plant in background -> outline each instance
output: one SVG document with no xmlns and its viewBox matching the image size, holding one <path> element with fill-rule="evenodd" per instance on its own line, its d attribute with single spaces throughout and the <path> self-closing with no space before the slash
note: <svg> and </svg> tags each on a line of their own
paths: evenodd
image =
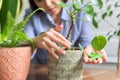
<svg viewBox="0 0 120 80">
<path fill-rule="evenodd" d="M 105 8 L 102 8 L 100 11 L 96 12 L 95 11 L 94 20 L 96 21 L 95 26 L 96 24 L 96 28 L 99 28 L 100 25 L 97 23 L 100 22 L 104 21 L 106 25 L 107 24 L 113 29 L 107 32 L 108 40 L 109 40 L 114 36 L 119 36 L 120 34 L 120 30 L 118 26 L 120 26 L 120 21 L 118 21 L 117 20 L 117 25 L 115 24 L 114 26 L 113 24 L 109 22 L 109 19 L 113 17 L 117 19 L 118 20 L 120 19 L 120 13 L 115 11 L 118 11 L 120 7 L 120 3 L 116 0 L 116 1 L 111 3 L 111 1 L 109 0 L 105 0 L 104 2 L 105 6 L 104 4 Z M 99 19 L 95 19 L 98 17 L 100 16 L 100 18 Z"/>
<path fill-rule="evenodd" d="M 120 4 L 119 0 L 113 0 L 115 1 L 108 0 L 104 0 L 105 5 L 103 5 L 107 8 L 103 8 L 100 12 L 99 10 L 99 14 L 95 14 L 94 19 L 95 20 L 96 18 L 96 23 L 97 27 L 95 28 L 98 28 L 100 26 L 97 22 L 97 21 L 102 22 L 106 22 L 103 24 L 107 24 L 109 27 L 106 28 L 112 28 L 110 29 L 112 30 L 109 29 L 109 31 L 107 31 L 106 35 L 108 39 L 109 40 L 110 40 L 114 37 L 116 37 L 114 36 L 118 37 L 119 40 L 117 41 L 119 42 L 117 46 L 118 46 L 117 57 L 118 55 L 117 62 L 117 66 L 118 70 L 120 67 L 119 62 L 120 64 L 120 11 L 119 13 L 120 8 Z M 98 19 L 97 19 L 100 15 L 102 17 Z M 112 22 L 111 20 L 112 18 Z"/>
<path fill-rule="evenodd" d="M 29 19 L 36 11 L 41 10 L 39 9 L 38 9 L 34 11 L 29 15 L 22 21 L 18 23 L 16 23 L 17 18 L 21 11 L 22 10 L 23 0 L 11 0 L 13 1 L 9 0 L 0 0 L 0 28 L 1 26 L 0 35 L 0 47 L 14 47 L 21 46 L 23 42 L 30 42 L 28 43 L 33 44 L 32 40 L 27 37 L 24 31 L 24 28 L 26 24 Z"/>
<path fill-rule="evenodd" d="M 27 37 L 25 33 L 24 34 L 24 29 L 25 25 L 29 19 L 38 9 L 34 11 L 23 20 L 21 22 L 17 23 L 16 21 L 22 9 L 23 1 L 24 0 L 0 0 L 0 32 L 0 65 L 3 65 L 1 66 L 0 67 L 0 73 L 1 71 L 0 78 L 2 80 L 26 80 L 29 70 L 30 65 L 31 53 L 32 51 L 31 46 L 33 43 L 33 41 Z M 25 42 L 29 44 L 24 44 L 26 46 L 23 46 L 23 43 Z M 34 47 L 33 45 L 32 47 Z"/>
<path fill-rule="evenodd" d="M 69 40 L 71 33 L 74 27 L 75 27 L 74 24 L 75 19 L 81 20 L 85 22 L 90 26 L 91 26 L 94 32 L 96 35 L 92 40 L 91 44 L 93 48 L 97 51 L 98 51 L 104 48 L 107 42 L 107 40 L 104 36 L 100 35 L 97 35 L 95 31 L 94 31 L 94 27 L 98 26 L 97 25 L 97 23 L 95 19 L 94 18 L 95 13 L 94 8 L 95 5 L 99 7 L 99 9 L 101 9 L 103 5 L 103 4 L 102 0 L 92 0 L 86 1 L 86 2 L 85 4 L 85 0 L 71 0 L 71 5 L 67 5 L 63 2 L 57 2 L 57 5 L 61 7 L 65 8 L 66 11 L 69 16 L 70 16 L 71 20 L 71 25 L 70 29 L 66 38 Z M 95 52 L 93 52 L 89 55 L 87 55 L 91 57 L 91 59 L 102 57 L 103 56 Z M 87 20 L 84 19 L 79 17 L 79 18 L 75 16 L 79 13 L 82 13 L 80 12 L 84 12 L 87 18 Z M 70 12 L 67 8 L 67 6 L 70 6 Z M 92 22 L 92 24 L 91 24 L 89 20 L 93 21 Z"/>
</svg>

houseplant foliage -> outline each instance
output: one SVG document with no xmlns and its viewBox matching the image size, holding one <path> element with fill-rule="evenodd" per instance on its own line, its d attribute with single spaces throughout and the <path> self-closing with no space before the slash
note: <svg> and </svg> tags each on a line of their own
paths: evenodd
<svg viewBox="0 0 120 80">
<path fill-rule="evenodd" d="M 0 28 L 1 26 L 0 35 L 0 46 L 3 47 L 14 47 L 24 45 L 21 43 L 26 42 L 28 42 L 33 48 L 33 43 L 31 39 L 27 37 L 24 31 L 24 28 L 26 24 L 29 19 L 35 12 L 39 10 L 44 10 L 39 8 L 38 9 L 34 11 L 23 20 L 21 22 L 17 23 L 16 22 L 17 19 L 23 7 L 22 4 L 23 6 L 23 1 L 21 0 L 11 0 L 13 1 L 5 0 L 1 0 L 0 3 L 1 8 L 0 9 Z"/>
<path fill-rule="evenodd" d="M 30 65 L 31 54 L 32 50 L 31 49 L 31 45 L 28 45 L 31 44 L 33 45 L 33 41 L 27 37 L 25 33 L 24 34 L 24 29 L 25 25 L 29 19 L 35 12 L 39 10 L 40 9 L 38 9 L 34 11 L 29 15 L 22 21 L 18 23 L 16 21 L 22 9 L 23 4 L 23 0 L 0 0 L 0 32 L 0 73 L 1 71 L 0 78 L 2 80 L 26 80 Z M 29 43 L 27 46 L 23 46 L 23 43 L 25 42 Z"/>
<path fill-rule="evenodd" d="M 91 44 L 94 49 L 99 51 L 100 50 L 104 48 L 107 42 L 107 40 L 104 36 L 100 35 L 96 35 L 98 34 L 94 31 L 94 27 L 97 27 L 98 24 L 94 18 L 96 13 L 94 10 L 94 6 L 96 6 L 100 9 L 102 9 L 103 4 L 102 0 L 90 0 L 85 2 L 85 0 L 73 0 L 71 1 L 72 5 L 71 3 L 70 7 L 71 5 L 70 12 L 67 10 L 67 6 L 64 2 L 60 2 L 56 3 L 59 5 L 57 6 L 60 6 L 66 9 L 66 11 L 71 18 L 71 22 L 72 20 L 71 25 L 71 26 L 68 34 L 66 38 L 69 40 L 72 30 L 74 27 L 74 20 L 77 19 L 81 20 L 85 22 L 90 26 L 91 26 L 96 36 L 93 38 Z M 84 12 L 87 18 L 87 20 L 80 18 L 77 17 L 76 19 L 76 15 L 81 12 Z M 89 20 L 93 21 L 92 22 L 92 24 L 88 22 L 91 22 Z"/>
<path fill-rule="evenodd" d="M 22 5 L 21 7 L 20 4 L 20 0 L 11 0 L 13 1 L 5 0 L 1 0 L 1 4 L 0 17 L 1 30 L 0 35 L 0 46 L 3 47 L 13 47 L 20 46 L 21 43 L 27 41 L 32 41 L 28 38 L 27 37 L 23 30 L 24 30 L 25 25 L 29 19 L 32 14 L 30 15 L 24 20 L 18 23 L 16 23 L 17 18 L 21 10 Z"/>
<path fill-rule="evenodd" d="M 75 28 L 74 22 L 76 19 L 81 20 L 85 22 L 91 27 L 92 27 L 92 28 L 96 35 L 92 40 L 91 44 L 93 48 L 97 51 L 98 51 L 104 48 L 107 42 L 106 38 L 105 37 L 101 35 L 97 35 L 95 31 L 94 30 L 94 25 L 95 27 L 97 23 L 94 18 L 95 13 L 94 10 L 94 6 L 98 6 L 99 8 L 100 9 L 101 9 L 103 4 L 102 1 L 103 0 L 88 0 L 86 3 L 85 0 L 71 0 L 70 3 L 71 1 L 70 5 L 65 4 L 67 3 L 61 2 L 57 2 L 56 4 L 61 7 L 65 9 L 67 13 L 70 17 L 70 23 L 71 21 L 70 29 L 67 35 L 66 39 L 70 40 L 70 37 L 73 30 L 73 28 Z M 48 58 L 49 76 L 49 80 L 82 80 L 82 55 L 83 51 L 80 49 L 82 49 L 80 44 L 79 43 L 80 50 L 76 50 L 72 48 L 68 49 L 67 48 L 64 56 L 62 56 L 56 52 L 56 53 L 59 57 L 59 59 L 58 60 L 52 59 L 49 55 Z M 93 52 L 87 55 L 91 58 L 90 59 L 102 58 L 102 55 L 95 52 Z M 86 20 L 82 18 L 76 17 L 77 14 L 83 12 L 84 12 L 87 18 Z M 68 6 L 70 6 L 70 10 L 69 11 Z M 90 23 L 91 20 L 93 24 Z M 60 73 L 61 75 L 61 76 L 59 75 Z M 73 47 L 72 45 L 71 47 Z M 74 41 L 73 42 L 74 44 Z M 74 74 L 71 74 L 72 73 Z"/>
</svg>

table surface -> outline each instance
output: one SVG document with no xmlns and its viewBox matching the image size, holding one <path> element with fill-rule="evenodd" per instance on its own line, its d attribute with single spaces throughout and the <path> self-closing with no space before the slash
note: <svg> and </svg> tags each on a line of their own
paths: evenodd
<svg viewBox="0 0 120 80">
<path fill-rule="evenodd" d="M 107 69 L 109 70 L 105 69 L 90 69 L 84 68 L 83 71 L 83 80 L 120 80 L 120 70 L 114 69 L 115 70 Z M 43 65 L 31 64 L 30 73 L 29 71 L 28 79 L 26 80 L 48 80 L 47 76 L 48 70 L 47 66 L 45 65 Z"/>
</svg>

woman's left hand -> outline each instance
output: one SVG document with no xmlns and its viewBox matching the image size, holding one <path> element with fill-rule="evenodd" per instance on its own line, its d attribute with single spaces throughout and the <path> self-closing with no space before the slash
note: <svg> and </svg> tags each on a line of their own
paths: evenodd
<svg viewBox="0 0 120 80">
<path fill-rule="evenodd" d="M 98 58 L 91 60 L 93 59 L 89 59 L 88 53 L 89 54 L 92 52 L 96 52 L 92 47 L 90 44 L 89 46 L 87 46 L 84 50 L 83 55 L 83 59 L 85 63 L 90 64 L 101 64 L 102 62 L 106 62 L 108 58 L 107 57 L 105 50 L 103 49 L 99 51 L 97 51 L 98 54 L 102 54 L 103 57 L 102 58 Z"/>
</svg>

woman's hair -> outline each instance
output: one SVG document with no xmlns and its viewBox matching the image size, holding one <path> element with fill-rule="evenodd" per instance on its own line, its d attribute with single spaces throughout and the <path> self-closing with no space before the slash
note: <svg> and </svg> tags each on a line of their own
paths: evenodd
<svg viewBox="0 0 120 80">
<path fill-rule="evenodd" d="M 30 6 L 32 10 L 36 10 L 38 8 L 35 4 L 33 0 L 29 0 Z M 63 2 L 67 2 L 67 0 L 63 0 Z"/>
</svg>

